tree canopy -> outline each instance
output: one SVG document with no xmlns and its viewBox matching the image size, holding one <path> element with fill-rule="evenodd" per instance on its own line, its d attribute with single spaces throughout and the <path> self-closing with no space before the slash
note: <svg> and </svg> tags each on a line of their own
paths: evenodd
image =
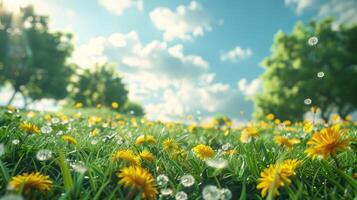
<svg viewBox="0 0 357 200">
<path fill-rule="evenodd" d="M 331 113 L 336 112 L 343 117 L 356 110 L 357 104 L 357 94 L 355 91 L 357 87 L 357 26 L 341 26 L 337 29 L 333 28 L 333 19 L 326 19 L 320 22 L 312 22 L 306 25 L 297 22 L 291 34 L 286 34 L 281 31 L 276 34 L 274 43 L 271 49 L 271 55 L 263 60 L 262 65 L 266 70 L 262 76 L 263 84 L 263 92 L 257 96 L 255 100 L 256 108 L 255 116 L 262 117 L 269 113 L 273 113 L 279 118 L 293 120 L 301 119 L 311 106 L 317 106 L 321 111 L 321 115 L 326 121 Z"/>
<path fill-rule="evenodd" d="M 121 109 L 124 104 L 127 100 L 127 96 L 128 92 L 125 87 L 120 76 L 118 74 L 114 67 L 104 64 L 106 65 L 98 65 L 93 68 L 89 69 L 78 69 L 77 73 L 72 77 L 72 81 L 69 87 L 70 97 L 76 102 L 80 102 L 86 107 L 93 107 L 97 105 L 103 105 L 109 107 L 113 107 L 111 103 L 115 103 L 119 104 L 118 108 Z"/>
<path fill-rule="evenodd" d="M 67 92 L 66 87 L 69 81 L 72 70 L 66 61 L 71 54 L 73 48 L 71 42 L 71 35 L 66 33 L 54 32 L 50 32 L 48 26 L 48 17 L 36 15 L 32 6 L 22 8 L 20 14 L 7 13 L 4 7 L 0 5 L 0 61 L 1 79 L 12 86 L 14 90 L 13 98 L 17 92 L 22 93 L 24 97 L 29 97 L 33 100 L 37 100 L 43 98 L 48 98 L 61 99 L 67 96 Z"/>
</svg>

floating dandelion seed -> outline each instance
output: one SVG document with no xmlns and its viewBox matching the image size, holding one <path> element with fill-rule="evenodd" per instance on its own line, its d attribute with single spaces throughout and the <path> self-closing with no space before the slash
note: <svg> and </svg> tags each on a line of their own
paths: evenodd
<svg viewBox="0 0 357 200">
<path fill-rule="evenodd" d="M 17 139 L 13 139 L 15 140 L 12 140 L 12 144 L 16 145 L 20 143 L 21 142 Z"/>
<path fill-rule="evenodd" d="M 91 143 L 92 145 L 96 145 L 98 142 L 98 140 L 92 140 Z"/>
<path fill-rule="evenodd" d="M 219 200 L 221 197 L 221 192 L 217 187 L 212 185 L 208 185 L 207 187 L 206 185 L 202 192 L 202 196 L 204 200 Z"/>
<path fill-rule="evenodd" d="M 186 193 L 182 191 L 180 191 L 176 193 L 175 198 L 177 200 L 187 200 L 188 197 Z"/>
<path fill-rule="evenodd" d="M 318 78 L 323 78 L 325 74 L 323 73 L 325 72 L 318 72 L 317 75 Z"/>
<path fill-rule="evenodd" d="M 315 36 L 311 37 L 308 39 L 308 44 L 311 46 L 313 46 L 317 44 L 318 42 L 318 38 Z"/>
<path fill-rule="evenodd" d="M 161 195 L 166 196 L 172 195 L 173 192 L 172 189 L 168 188 L 165 188 L 160 190 Z"/>
<path fill-rule="evenodd" d="M 304 100 L 304 104 L 309 105 L 313 102 L 312 101 L 310 98 L 308 98 Z"/>
<path fill-rule="evenodd" d="M 42 133 L 48 134 L 48 133 L 52 132 L 52 128 L 49 126 L 42 126 L 40 130 L 41 130 Z"/>
<path fill-rule="evenodd" d="M 9 194 L 2 196 L 0 199 L 1 200 L 23 200 L 25 199 L 21 196 L 16 194 Z"/>
<path fill-rule="evenodd" d="M 0 156 L 2 156 L 3 155 L 5 151 L 5 147 L 4 144 L 1 143 L 0 146 Z"/>
<path fill-rule="evenodd" d="M 230 190 L 228 188 L 224 188 L 219 191 L 221 192 L 220 199 L 223 200 L 230 200 L 232 198 L 232 194 Z"/>
<path fill-rule="evenodd" d="M 217 159 L 210 159 L 206 160 L 206 164 L 211 167 L 219 169 L 223 169 L 224 168 L 228 165 L 228 161 L 224 159 L 219 158 Z"/>
<path fill-rule="evenodd" d="M 186 175 L 182 176 L 180 180 L 181 180 L 181 184 L 185 187 L 189 187 L 193 185 L 195 182 L 195 180 L 193 176 L 191 175 Z"/>
<path fill-rule="evenodd" d="M 82 161 L 73 161 L 75 162 L 70 162 L 70 165 L 73 170 L 77 172 L 82 174 L 86 172 L 87 171 L 87 167 L 85 165 Z"/>
<path fill-rule="evenodd" d="M 40 161 L 44 161 L 48 160 L 52 158 L 52 153 L 51 151 L 46 149 L 41 149 L 43 150 L 39 150 L 36 154 L 36 158 Z"/>
<path fill-rule="evenodd" d="M 169 179 L 166 175 L 162 174 L 158 176 L 157 177 L 156 179 L 157 185 L 162 186 L 164 186 L 168 183 Z"/>
</svg>

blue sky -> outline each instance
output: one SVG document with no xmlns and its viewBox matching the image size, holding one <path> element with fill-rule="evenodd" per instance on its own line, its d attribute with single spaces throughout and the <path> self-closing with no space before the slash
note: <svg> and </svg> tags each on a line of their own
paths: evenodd
<svg viewBox="0 0 357 200">
<path fill-rule="evenodd" d="M 274 1 L 258 0 L 223 0 L 219 1 L 207 0 L 187 1 L 159 0 L 45 0 L 3 0 L 11 9 L 15 9 L 19 5 L 31 3 L 39 13 L 49 15 L 51 19 L 51 29 L 72 32 L 75 36 L 74 44 L 76 48 L 73 57 L 70 61 L 78 63 L 82 68 L 88 68 L 97 63 L 108 62 L 116 64 L 122 74 L 130 92 L 129 98 L 143 104 L 150 119 L 176 120 L 188 115 L 200 116 L 205 119 L 221 114 L 227 115 L 238 121 L 249 120 L 253 109 L 252 102 L 248 100 L 261 90 L 261 82 L 258 77 L 265 71 L 259 66 L 262 59 L 270 54 L 270 49 L 275 33 L 280 30 L 290 32 L 297 21 L 307 22 L 312 19 L 319 19 L 326 16 L 334 16 L 338 22 L 348 22 L 357 21 L 357 2 L 352 0 L 341 1 L 335 0 L 278 0 Z"/>
</svg>

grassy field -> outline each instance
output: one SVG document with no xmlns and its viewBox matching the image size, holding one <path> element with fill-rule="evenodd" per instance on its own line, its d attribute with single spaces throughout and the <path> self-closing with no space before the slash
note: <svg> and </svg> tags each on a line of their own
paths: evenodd
<svg viewBox="0 0 357 200">
<path fill-rule="evenodd" d="M 191 125 L 155 122 L 118 115 L 107 110 L 80 109 L 66 110 L 61 113 L 45 113 L 18 111 L 10 109 L 0 109 L 0 193 L 1 199 L 86 199 L 90 200 L 109 199 L 252 199 L 356 199 L 357 195 L 357 142 L 357 124 L 348 120 L 342 120 L 335 117 L 329 124 L 293 123 L 276 120 L 272 114 L 264 121 L 253 123 L 237 128 L 228 121 L 221 123 L 200 124 L 191 118 Z"/>
</svg>

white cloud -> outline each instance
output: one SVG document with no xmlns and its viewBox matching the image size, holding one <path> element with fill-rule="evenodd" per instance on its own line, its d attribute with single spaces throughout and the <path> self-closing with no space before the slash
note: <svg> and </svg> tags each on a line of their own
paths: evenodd
<svg viewBox="0 0 357 200">
<path fill-rule="evenodd" d="M 245 94 L 252 94 L 255 89 L 254 82 L 244 85 L 244 92 L 236 87 L 214 81 L 215 74 L 209 71 L 209 63 L 203 58 L 197 55 L 189 54 L 185 53 L 184 48 L 181 44 L 173 45 L 168 45 L 167 43 L 154 40 L 144 45 L 141 41 L 138 34 L 134 31 L 125 34 L 119 33 L 115 33 L 107 37 L 99 37 L 91 39 L 88 43 L 79 47 L 74 54 L 74 61 L 82 65 L 88 66 L 97 62 L 114 62 L 118 64 L 119 70 L 123 75 L 124 81 L 127 85 L 130 99 L 136 101 L 142 102 L 150 119 L 171 120 L 176 120 L 190 114 L 196 114 L 199 109 L 203 118 L 222 114 L 227 115 L 233 118 L 240 118 L 240 111 L 243 110 L 247 113 L 252 112 L 252 103 L 247 100 Z"/>
<path fill-rule="evenodd" d="M 238 83 L 238 87 L 239 89 L 245 96 L 250 97 L 251 97 L 258 93 L 261 88 L 261 80 L 259 78 L 252 80 L 249 84 L 247 80 L 248 79 L 242 78 Z"/>
<path fill-rule="evenodd" d="M 130 71 L 150 72 L 151 73 L 164 75 L 173 79 L 187 78 L 192 79 L 200 78 L 201 75 L 208 71 L 209 63 L 199 56 L 195 55 L 185 55 L 183 45 L 170 46 L 163 42 L 154 40 L 145 45 L 140 42 L 138 35 L 135 31 L 132 31 L 127 34 L 115 33 L 107 38 L 99 37 L 92 39 L 87 43 L 77 48 L 73 55 L 73 58 L 75 62 L 82 66 L 91 66 L 97 62 L 101 63 L 106 62 L 114 62 L 119 64 L 121 70 L 125 72 Z"/>
<path fill-rule="evenodd" d="M 233 49 L 223 53 L 220 58 L 222 62 L 223 61 L 236 62 L 238 61 L 249 57 L 252 56 L 253 53 L 251 49 L 250 48 L 244 49 L 238 46 Z"/>
<path fill-rule="evenodd" d="M 353 23 L 357 23 L 357 1 L 353 0 L 342 0 L 344 1 L 338 0 L 330 0 L 330 1 L 326 3 L 321 6 L 318 13 L 318 17 L 321 18 L 328 16 L 333 16 L 336 20 L 336 25 L 339 24 L 345 23 L 349 24 Z"/>
<path fill-rule="evenodd" d="M 320 19 L 327 17 L 334 17 L 336 20 L 334 26 L 338 26 L 340 24 L 344 23 L 348 24 L 357 23 L 357 0 L 327 0 L 323 1 L 313 0 L 285 0 L 285 5 L 294 8 L 295 12 L 299 15 L 308 10 L 312 11 L 317 12 L 317 18 Z"/>
<path fill-rule="evenodd" d="M 98 0 L 99 4 L 109 11 L 117 15 L 121 15 L 128 9 L 132 7 L 136 7 L 138 10 L 142 11 L 143 9 L 143 1 L 141 0 Z"/>
<path fill-rule="evenodd" d="M 225 115 L 237 120 L 244 120 L 242 116 L 240 115 L 241 111 L 248 113 L 252 112 L 252 104 L 247 100 L 245 98 L 241 92 L 234 88 L 231 88 L 229 85 L 220 83 L 214 83 L 202 86 L 193 85 L 190 83 L 185 83 L 176 89 L 166 89 L 163 96 L 159 103 L 150 104 L 146 106 L 147 116 L 150 119 L 159 119 L 164 121 L 177 120 L 182 120 L 182 118 L 188 115 L 204 118 L 209 118 L 220 115 Z"/>
<path fill-rule="evenodd" d="M 285 5 L 293 8 L 298 15 L 302 14 L 304 10 L 305 10 L 313 6 L 316 2 L 316 0 L 285 0 Z"/>
<path fill-rule="evenodd" d="M 156 28 L 164 32 L 164 40 L 169 41 L 176 39 L 186 40 L 190 40 L 194 37 L 201 36 L 207 31 L 211 30 L 210 22 L 208 14 L 204 11 L 203 7 L 197 1 L 192 1 L 188 6 L 181 5 L 176 8 L 176 11 L 172 11 L 171 9 L 163 7 L 159 7 L 150 12 L 150 19 L 154 24 Z"/>
</svg>

